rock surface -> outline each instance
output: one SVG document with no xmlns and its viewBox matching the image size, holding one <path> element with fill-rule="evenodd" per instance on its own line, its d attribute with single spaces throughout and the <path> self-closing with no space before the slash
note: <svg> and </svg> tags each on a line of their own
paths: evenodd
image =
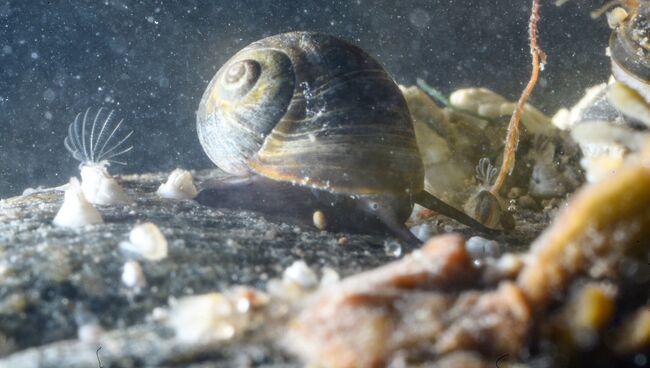
<svg viewBox="0 0 650 368">
<path fill-rule="evenodd" d="M 167 175 L 163 173 L 121 177 L 122 184 L 135 202 L 129 205 L 97 206 L 106 223 L 75 229 L 58 228 L 51 223 L 63 199 L 63 191 L 48 190 L 0 201 L 0 333 L 1 367 L 61 367 L 91 367 L 97 364 L 96 349 L 101 345 L 100 357 L 106 366 L 133 366 L 171 364 L 176 360 L 191 361 L 202 367 L 230 361 L 249 360 L 262 366 L 289 362 L 288 358 L 266 345 L 252 345 L 249 341 L 240 345 L 206 349 L 194 359 L 180 358 L 197 348 L 181 348 L 168 338 L 171 333 L 152 321 L 151 314 L 157 307 L 167 307 L 169 299 L 221 290 L 232 285 L 247 285 L 264 289 L 268 279 L 280 276 L 285 268 L 297 260 L 304 260 L 317 270 L 326 266 L 334 269 L 344 276 L 383 264 L 395 258 L 385 253 L 381 237 L 346 234 L 347 242 L 343 247 L 336 242 L 342 235 L 302 228 L 286 223 L 269 221 L 257 213 L 214 209 L 202 206 L 191 200 L 173 200 L 160 198 L 155 192 Z M 134 224 L 146 221 L 157 223 L 169 244 L 169 255 L 161 261 L 148 261 L 121 250 L 118 243 L 127 239 Z M 148 286 L 138 294 L 120 282 L 124 263 L 132 259 L 138 259 L 146 276 Z M 108 332 L 95 344 L 76 341 L 79 327 L 95 323 Z"/>
<path fill-rule="evenodd" d="M 256 366 L 291 366 L 299 363 L 269 344 L 271 332 L 260 331 L 253 336 L 215 346 L 182 346 L 173 339 L 173 331 L 152 317 L 176 298 L 223 290 L 232 285 L 247 285 L 264 290 L 269 279 L 281 277 L 283 270 L 297 260 L 303 260 L 318 272 L 324 267 L 334 269 L 343 277 L 384 264 L 411 250 L 406 246 L 398 253 L 386 251 L 383 237 L 351 234 L 334 234 L 267 219 L 257 213 L 215 209 L 202 206 L 191 200 L 175 200 L 160 198 L 155 192 L 168 175 L 162 173 L 125 176 L 118 179 L 134 202 L 126 205 L 97 206 L 105 223 L 73 229 L 52 226 L 52 221 L 63 200 L 63 192 L 56 190 L 37 190 L 29 194 L 0 201 L 0 357 L 0 367 L 91 367 L 98 364 L 95 350 L 100 346 L 99 356 L 105 366 L 133 367 L 167 365 L 206 367 L 248 362 Z M 147 221 L 156 223 L 169 243 L 169 256 L 159 261 L 149 261 L 120 249 L 119 242 L 127 240 L 133 225 Z M 124 264 L 133 258 L 139 262 L 146 278 L 146 287 L 138 292 L 122 284 L 121 277 Z M 434 229 L 456 230 L 463 227 L 448 219 L 433 220 Z M 523 245 L 532 235 L 530 227 L 525 227 L 509 242 Z M 201 172 L 194 175 L 199 182 L 214 173 Z M 96 341 L 88 341 L 88 332 L 97 330 Z M 540 230 L 544 223 L 543 218 L 531 226 Z"/>
</svg>

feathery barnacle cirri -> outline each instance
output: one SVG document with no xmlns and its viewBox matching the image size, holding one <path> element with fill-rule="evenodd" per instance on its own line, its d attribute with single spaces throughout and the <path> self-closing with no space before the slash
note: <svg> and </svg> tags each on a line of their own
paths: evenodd
<svg viewBox="0 0 650 368">
<path fill-rule="evenodd" d="M 85 197 L 77 178 L 71 178 L 64 196 L 64 201 L 62 206 L 59 210 L 53 221 L 53 225 L 64 227 L 78 227 L 86 225 L 104 223 L 100 214 Z"/>
<path fill-rule="evenodd" d="M 81 189 L 86 197 L 91 203 L 104 205 L 130 203 L 130 199 L 114 178 L 109 174 L 106 168 L 111 163 L 126 165 L 124 161 L 117 161 L 118 157 L 132 150 L 133 146 L 124 147 L 133 130 L 123 135 L 120 129 L 122 127 L 123 119 L 114 125 L 114 110 L 106 112 L 104 108 L 99 108 L 92 119 L 91 114 L 92 109 L 88 108 L 85 113 L 78 113 L 73 123 L 69 124 L 68 135 L 64 141 L 65 146 L 75 159 L 81 162 L 80 167 L 80 172 L 82 180 Z"/>
</svg>

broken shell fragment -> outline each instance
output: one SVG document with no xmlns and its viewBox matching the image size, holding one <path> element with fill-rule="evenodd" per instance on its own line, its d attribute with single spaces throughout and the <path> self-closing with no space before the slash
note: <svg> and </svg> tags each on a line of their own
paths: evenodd
<svg viewBox="0 0 650 368">
<path fill-rule="evenodd" d="M 157 194 L 164 198 L 175 199 L 194 199 L 198 193 L 193 181 L 193 176 L 189 171 L 180 169 L 178 168 L 171 172 L 166 182 L 160 185 L 157 191 Z"/>
<path fill-rule="evenodd" d="M 129 235 L 129 241 L 121 242 L 120 245 L 122 249 L 136 253 L 149 260 L 156 261 L 167 257 L 168 251 L 168 247 L 167 240 L 156 225 L 150 222 L 139 224 L 132 229 Z"/>
<path fill-rule="evenodd" d="M 81 188 L 88 201 L 94 204 L 102 205 L 127 204 L 131 202 L 130 198 L 115 179 L 108 172 L 104 166 L 100 165 L 83 165 L 80 172 L 82 180 Z"/>
<path fill-rule="evenodd" d="M 53 221 L 53 225 L 64 227 L 78 227 L 86 225 L 104 223 L 100 214 L 85 197 L 81 188 L 79 182 L 76 178 L 71 178 L 68 187 L 64 195 L 64 201 Z"/>
</svg>

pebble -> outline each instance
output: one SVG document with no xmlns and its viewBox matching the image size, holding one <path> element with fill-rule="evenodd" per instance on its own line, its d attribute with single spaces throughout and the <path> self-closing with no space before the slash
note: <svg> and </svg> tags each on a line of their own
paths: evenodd
<svg viewBox="0 0 650 368">
<path fill-rule="evenodd" d="M 474 236 L 467 240 L 466 245 L 466 249 L 470 255 L 474 260 L 478 260 L 490 257 L 497 257 L 501 254 L 500 247 L 499 243 L 495 241 L 483 238 L 478 236 Z"/>
</svg>

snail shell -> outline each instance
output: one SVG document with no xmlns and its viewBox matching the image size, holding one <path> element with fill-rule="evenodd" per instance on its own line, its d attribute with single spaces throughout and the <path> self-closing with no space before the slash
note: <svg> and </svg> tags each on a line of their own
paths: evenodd
<svg viewBox="0 0 650 368">
<path fill-rule="evenodd" d="M 214 76 L 203 96 L 198 110 L 197 127 L 200 142 L 211 160 L 221 169 L 234 175 L 243 176 L 253 173 L 275 180 L 295 183 L 336 193 L 361 194 L 394 193 L 404 195 L 421 191 L 423 186 L 423 166 L 416 143 L 408 107 L 396 84 L 381 66 L 361 49 L 341 39 L 320 33 L 292 32 L 269 37 L 253 43 L 237 53 Z"/>
<path fill-rule="evenodd" d="M 287 213 L 311 219 L 317 211 L 327 220 L 327 230 L 365 232 L 389 232 L 409 242 L 420 243 L 404 224 L 415 202 L 488 233 L 492 231 L 467 215 L 424 191 L 424 171 L 408 107 L 397 85 L 375 60 L 359 48 L 341 39 L 320 33 L 292 32 L 269 37 L 253 43 L 235 54 L 217 73 L 209 84 L 202 98 L 197 115 L 197 129 L 202 148 L 218 167 L 233 176 L 227 180 L 211 180 L 195 199 L 204 204 L 219 207 L 257 210 L 285 218 Z"/>
</svg>

